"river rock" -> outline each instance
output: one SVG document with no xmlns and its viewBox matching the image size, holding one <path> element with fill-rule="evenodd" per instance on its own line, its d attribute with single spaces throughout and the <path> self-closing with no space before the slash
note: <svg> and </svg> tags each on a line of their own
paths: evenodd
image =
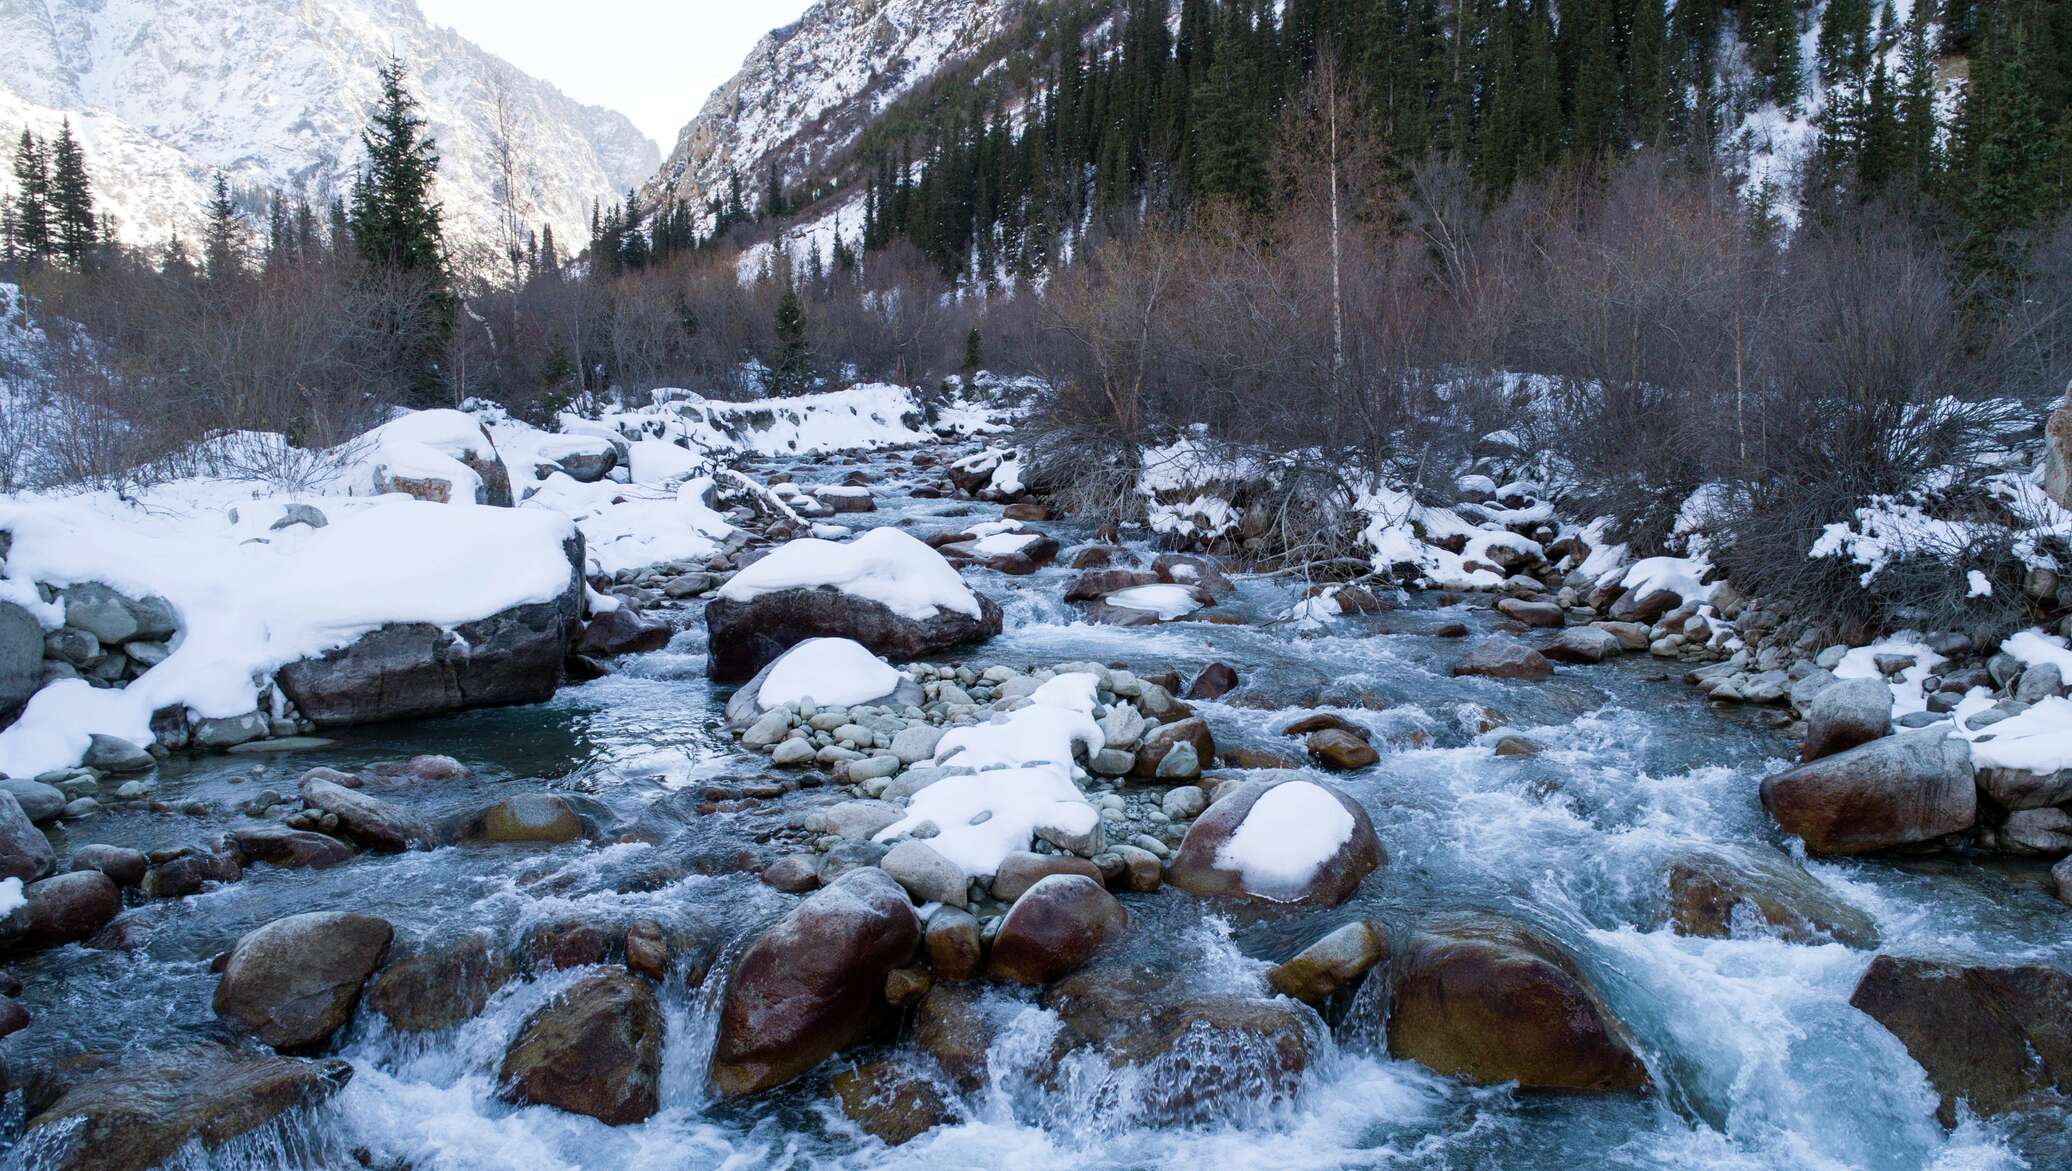
<svg viewBox="0 0 2072 1171">
<path fill-rule="evenodd" d="M 1887 735 L 1891 731 L 1893 698 L 1890 687 L 1881 679 L 1861 678 L 1835 682 L 1814 696 L 1807 710 L 1807 732 L 1801 755 L 1802 761 L 1811 762 L 1842 752 Z"/>
<path fill-rule="evenodd" d="M 643 1121 L 657 1111 L 665 1027 L 662 1013 L 650 983 L 628 972 L 608 970 L 584 977 L 548 1001 L 523 1024 L 505 1054 L 500 1071 L 501 1095 L 506 1101 L 551 1106 L 619 1126 Z"/>
<path fill-rule="evenodd" d="M 585 624 L 574 648 L 576 653 L 597 658 L 607 658 L 629 654 L 659 651 L 667 646 L 674 632 L 669 623 L 642 614 L 628 604 L 598 614 Z"/>
<path fill-rule="evenodd" d="M 1335 771 L 1352 771 L 1371 766 L 1379 761 L 1379 754 L 1364 738 L 1340 729 L 1325 729 L 1310 734 L 1304 744 L 1310 757 L 1323 767 Z"/>
<path fill-rule="evenodd" d="M 431 841 L 430 831 L 422 822 L 395 805 L 315 776 L 304 776 L 300 786 L 301 799 L 310 807 L 338 817 L 340 835 L 364 848 L 381 852 L 401 852 L 415 847 L 428 846 Z"/>
<path fill-rule="evenodd" d="M 22 606 L 12 602 L 0 602 L 0 721 L 11 719 L 41 687 L 43 682 L 44 632 L 38 619 Z"/>
<path fill-rule="evenodd" d="M 948 1097 L 927 1077 L 899 1062 L 881 1061 L 843 1071 L 829 1084 L 846 1115 L 867 1133 L 892 1146 L 900 1146 L 957 1117 Z"/>
<path fill-rule="evenodd" d="M 156 761 L 148 751 L 125 739 L 98 733 L 92 734 L 82 762 L 85 766 L 109 773 L 131 773 L 147 771 L 155 767 Z"/>
<path fill-rule="evenodd" d="M 353 848 L 344 842 L 325 834 L 269 823 L 242 827 L 233 831 L 233 838 L 247 859 L 289 869 L 323 869 L 349 861 L 354 855 Z"/>
<path fill-rule="evenodd" d="M 1082 573 L 1064 590 L 1063 601 L 1076 603 L 1093 602 L 1109 594 L 1132 588 L 1161 583 L 1158 574 L 1135 569 L 1101 568 Z"/>
<path fill-rule="evenodd" d="M 1785 941 L 1804 944 L 1839 942 L 1851 947 L 1872 948 L 1879 943 L 1879 932 L 1870 917 L 1838 898 L 1788 856 L 1766 847 L 1718 847 L 1691 851 L 1671 861 L 1668 873 L 1670 922 L 1680 934 L 1723 939 L 1733 935 L 1738 912 L 1752 915 Z"/>
<path fill-rule="evenodd" d="M 1769 777 L 1761 783 L 1761 798 L 1782 829 L 1803 839 L 1810 853 L 1831 855 L 1856 854 L 1897 847 L 1934 845 L 1970 829 L 1977 819 L 1978 801 L 1968 746 L 1941 731 L 1933 730 L 1884 737 Z"/>
<path fill-rule="evenodd" d="M 1558 629 L 1564 626 L 1566 620 L 1563 608 L 1555 603 L 1508 597 L 1497 600 L 1495 607 L 1498 612 L 1529 627 L 1551 629 Z"/>
<path fill-rule="evenodd" d="M 1540 648 L 1539 652 L 1543 657 L 1556 662 L 1575 664 L 1594 664 L 1616 657 L 1628 648 L 1610 631 L 1594 626 L 1584 626 L 1564 630 Z"/>
<path fill-rule="evenodd" d="M 1337 992 L 1356 986 L 1369 970 L 1389 956 L 1390 946 L 1385 927 L 1371 920 L 1357 920 L 1333 931 L 1267 972 L 1268 983 L 1277 992 L 1312 1005 L 1321 1004 Z"/>
<path fill-rule="evenodd" d="M 989 886 L 994 898 L 1007 903 L 1016 901 L 1038 882 L 1054 874 L 1077 874 L 1100 881 L 1101 873 L 1090 861 L 1073 855 L 1057 854 L 1039 854 L 1028 851 L 1013 851 L 1004 856 Z"/>
<path fill-rule="evenodd" d="M 1121 932 L 1128 924 L 1128 915 L 1097 879 L 1081 874 L 1053 874 L 1037 880 L 1013 903 L 992 942 L 987 969 L 991 978 L 1029 985 L 1044 985 L 1084 965 L 1106 940 Z"/>
<path fill-rule="evenodd" d="M 366 981 L 385 958 L 394 933 L 391 924 L 379 917 L 347 912 L 309 912 L 275 920 L 243 936 L 232 949 L 213 1001 L 218 1017 L 253 1034 L 278 1051 L 296 1051 L 320 1046 L 349 1020 Z"/>
<path fill-rule="evenodd" d="M 1157 727 L 1149 732 L 1136 752 L 1134 771 L 1140 777 L 1166 776 L 1172 779 L 1191 780 L 1214 760 L 1215 742 L 1207 723 L 1196 716 Z M 1188 744 L 1194 753 L 1195 765 L 1190 773 L 1160 773 L 1160 768 L 1168 754 L 1181 743 Z"/>
<path fill-rule="evenodd" d="M 196 849 L 191 849 L 150 866 L 139 885 L 140 894 L 152 899 L 168 899 L 183 898 L 201 891 L 210 882 L 226 883 L 238 881 L 242 876 L 242 864 L 228 851 L 219 853 Z"/>
<path fill-rule="evenodd" d="M 16 778 L 0 778 L 0 789 L 13 795 L 30 821 L 40 825 L 58 817 L 68 800 L 63 792 L 52 786 L 32 780 Z"/>
<path fill-rule="evenodd" d="M 931 916 L 927 924 L 924 940 L 925 952 L 931 968 L 938 980 L 968 980 L 978 975 L 982 966 L 982 942 L 977 919 L 966 911 L 946 908 Z"/>
<path fill-rule="evenodd" d="M 90 844 L 74 849 L 68 867 L 74 871 L 94 871 L 107 875 L 120 886 L 127 887 L 141 883 L 149 867 L 149 861 L 141 851 L 104 844 Z"/>
<path fill-rule="evenodd" d="M 1235 689 L 1239 683 L 1238 673 L 1229 664 L 1214 661 L 1196 674 L 1185 689 L 1182 698 L 1190 700 L 1215 700 Z"/>
<path fill-rule="evenodd" d="M 66 625 L 89 633 L 110 649 L 140 635 L 140 625 L 127 599 L 109 587 L 98 583 L 89 582 L 69 587 L 59 594 L 64 604 Z"/>
<path fill-rule="evenodd" d="M 916 1047 L 931 1057 L 959 1092 L 970 1094 L 982 1088 L 988 1079 L 988 1053 L 997 1035 L 978 985 L 936 982 L 923 997 L 915 1012 L 913 1036 Z"/>
<path fill-rule="evenodd" d="M 753 941 L 732 968 L 721 1002 L 717 1037 L 709 1072 L 715 1089 L 730 1097 L 754 1093 L 785 1083 L 869 1034 L 884 1012 L 883 991 L 888 972 L 909 960 L 922 935 L 908 895 L 882 870 L 859 867 L 811 895 Z"/>
<path fill-rule="evenodd" d="M 967 881 L 963 870 L 924 841 L 909 839 L 894 844 L 879 863 L 880 867 L 902 887 L 916 904 L 939 903 L 962 909 L 967 899 Z"/>
<path fill-rule="evenodd" d="M 365 996 L 368 1006 L 398 1032 L 421 1032 L 447 1028 L 479 1015 L 491 995 L 509 981 L 513 971 L 501 948 L 495 946 L 488 931 L 477 929 L 448 941 L 422 947 L 386 965 L 367 987 Z"/>
<path fill-rule="evenodd" d="M 122 909 L 120 890 L 112 878 L 95 871 L 74 871 L 31 883 L 26 888 L 28 923 L 21 941 L 31 947 L 51 947 L 86 939 L 116 917 Z"/>
<path fill-rule="evenodd" d="M 794 644 L 815 637 L 848 638 L 895 662 L 915 660 L 997 635 L 1003 623 L 1000 608 L 988 596 L 974 592 L 982 612 L 977 617 L 945 609 L 926 619 L 908 618 L 881 603 L 827 587 L 779 590 L 742 602 L 717 596 L 706 605 L 705 617 L 708 628 L 708 675 L 717 682 L 746 681 Z"/>
<path fill-rule="evenodd" d="M 2051 873 L 2057 895 L 2062 902 L 2072 906 L 2072 855 L 2057 862 Z"/>
<path fill-rule="evenodd" d="M 331 1096 L 351 1079 L 352 1067 L 346 1060 L 304 1061 L 232 1049 L 217 1044 L 195 1044 L 133 1054 L 78 1082 L 28 1122 L 21 1152 L 41 1146 L 45 1136 L 69 1132 L 73 1140 L 55 1146 L 51 1160 L 34 1162 L 43 1171 L 144 1171 L 169 1165 L 176 1153 L 191 1143 L 212 1151 L 295 1108 L 314 1105 Z"/>
<path fill-rule="evenodd" d="M 1514 1082 L 1528 1090 L 1633 1091 L 1648 1085 L 1647 1071 L 1632 1050 L 1625 1029 L 1563 948 L 1534 928 L 1492 915 L 1465 915 L 1433 919 L 1412 932 L 1391 962 L 1392 982 L 1387 1030 L 1390 1055 L 1478 1084 Z"/>
<path fill-rule="evenodd" d="M 1213 803 L 1193 822 L 1167 869 L 1166 882 L 1197 895 L 1249 898 L 1330 906 L 1343 902 L 1357 890 L 1362 879 L 1388 860 L 1362 805 L 1334 788 L 1296 772 L 1272 770 L 1247 778 Z M 1273 827 L 1262 826 L 1253 833 L 1273 832 L 1274 846 L 1256 842 L 1261 852 L 1282 852 L 1300 848 L 1315 865 L 1300 873 L 1241 870 L 1226 854 L 1227 846 L 1266 796 L 1283 785 L 1307 785 L 1321 793 L 1288 793 L 1269 802 L 1265 816 L 1274 817 Z M 1313 814 L 1324 797 L 1337 804 L 1351 825 L 1335 827 Z M 1279 814 L 1290 809 L 1297 815 L 1284 826 Z M 1337 828 L 1345 829 L 1340 841 Z"/>
<path fill-rule="evenodd" d="M 1491 637 L 1473 647 L 1453 665 L 1452 674 L 1456 676 L 1475 676 L 1532 681 L 1549 679 L 1553 672 L 1552 663 L 1535 649 L 1514 640 Z"/>
<path fill-rule="evenodd" d="M 52 872 L 55 859 L 49 840 L 33 823 L 12 793 L 0 791 L 0 878 L 14 877 L 29 883 Z"/>
<path fill-rule="evenodd" d="M 1981 1115 L 1999 1114 L 2051 1092 L 2072 1094 L 2072 973 L 2044 966 L 1990 967 L 1881 955 L 1873 959 L 1849 1001 L 1895 1035 L 1925 1071 L 1941 1098 L 1939 1113 L 1945 1125 L 1955 1124 L 1956 1102 L 1962 1099 Z"/>
<path fill-rule="evenodd" d="M 534 843 L 557 844 L 573 841 L 586 836 L 588 830 L 582 818 L 566 800 L 552 793 L 518 793 L 487 808 L 468 823 L 463 834 L 466 840 L 487 843 Z"/>
<path fill-rule="evenodd" d="M 447 629 L 428 623 L 387 624 L 334 651 L 285 665 L 276 673 L 276 683 L 307 719 L 328 727 L 427 717 L 476 708 L 541 702 L 552 697 L 560 683 L 584 600 L 582 540 L 575 535 L 563 547 L 571 567 L 568 588 L 553 600 L 522 605 Z"/>
<path fill-rule="evenodd" d="M 1996 766 L 1977 769 L 1976 780 L 1979 790 L 2001 808 L 2014 811 L 2031 810 L 2072 803 L 2072 767 L 2045 774 Z"/>
</svg>

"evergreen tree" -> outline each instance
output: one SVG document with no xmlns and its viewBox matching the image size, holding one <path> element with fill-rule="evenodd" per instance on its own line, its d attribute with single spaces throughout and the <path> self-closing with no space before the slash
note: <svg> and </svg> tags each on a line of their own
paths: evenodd
<svg viewBox="0 0 2072 1171">
<path fill-rule="evenodd" d="M 1869 63 L 1871 47 L 1871 13 L 1869 0 L 1830 0 L 1822 12 L 1816 54 L 1822 79 L 1831 84 L 1844 80 L 1861 78 Z"/>
<path fill-rule="evenodd" d="M 393 57 L 380 68 L 382 93 L 371 122 L 362 135 L 367 158 L 365 170 L 353 190 L 349 221 L 354 245 L 367 263 L 429 279 L 442 294 L 447 293 L 441 205 L 436 201 L 434 188 L 439 162 L 435 141 L 426 135 L 417 100 L 406 87 L 406 68 L 400 57 Z"/>
<path fill-rule="evenodd" d="M 51 174 L 49 189 L 50 225 L 53 252 L 75 271 L 85 271 L 100 238 L 94 207 L 94 200 L 83 151 L 73 134 L 67 118 L 50 148 Z"/>
<path fill-rule="evenodd" d="M 15 248 L 20 265 L 32 269 L 47 263 L 53 255 L 53 239 L 48 150 L 45 143 L 24 128 L 15 153 L 12 169 L 17 193 L 13 204 Z"/>
<path fill-rule="evenodd" d="M 245 231 L 242 215 L 231 196 L 225 177 L 219 172 L 214 178 L 213 194 L 206 207 L 207 224 L 203 252 L 203 270 L 210 283 L 223 284 L 234 281 L 243 275 Z"/>
<path fill-rule="evenodd" d="M 1994 286 L 2002 288 L 2020 263 L 2020 232 L 2033 225 L 2049 204 L 2056 146 L 2031 73 L 2031 47 L 2023 27 L 2002 20 L 1987 34 L 1981 51 L 1974 54 L 1973 72 L 1953 131 L 1952 179 L 1963 236 L 1961 252 L 1968 269 Z"/>
<path fill-rule="evenodd" d="M 1903 48 L 1898 102 L 1899 136 L 1897 169 L 1899 177 L 1919 194 L 1932 190 L 1938 165 L 1937 150 L 1938 121 L 1935 108 L 1936 60 L 1928 34 L 1938 8 L 1933 0 L 1916 0 L 1908 21 Z"/>
<path fill-rule="evenodd" d="M 964 344 L 961 367 L 967 386 L 972 378 L 981 368 L 983 361 L 983 343 L 980 328 L 974 325 L 968 332 Z"/>
<path fill-rule="evenodd" d="M 777 306 L 774 323 L 777 351 L 769 370 L 769 391 L 782 395 L 803 393 L 809 387 L 811 363 L 807 340 L 804 307 L 796 288 L 787 277 L 785 290 Z"/>
</svg>

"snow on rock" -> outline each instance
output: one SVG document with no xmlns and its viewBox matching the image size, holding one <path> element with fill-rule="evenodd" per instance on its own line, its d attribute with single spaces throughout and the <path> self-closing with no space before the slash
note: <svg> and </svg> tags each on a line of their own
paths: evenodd
<svg viewBox="0 0 2072 1171">
<path fill-rule="evenodd" d="M 991 723 L 958 728 L 946 733 L 939 742 L 932 763 L 975 769 L 1014 768 L 1042 764 L 1068 769 L 1072 766 L 1075 745 L 1092 754 L 1104 747 L 1105 737 L 1093 716 L 1098 679 L 1090 673 L 1069 673 L 1047 682 L 1030 695 L 1028 704 Z"/>
<path fill-rule="evenodd" d="M 2072 769 L 2072 699 L 2052 695 L 2018 714 L 1975 732 L 1964 730 L 1958 733 L 1970 741 L 1973 763 L 1980 769 L 2003 769 L 2045 776 Z"/>
<path fill-rule="evenodd" d="M 847 706 L 883 697 L 894 692 L 907 677 L 859 644 L 844 638 L 813 638 L 794 645 L 772 664 L 757 691 L 757 699 L 764 710 L 811 698 L 816 704 Z"/>
<path fill-rule="evenodd" d="M 18 877 L 0 878 L 0 920 L 4 920 L 18 910 L 25 908 L 27 904 L 22 880 Z"/>
<path fill-rule="evenodd" d="M 1927 710 L 1924 682 L 1946 659 L 1924 643 L 1904 635 L 1850 650 L 1834 668 L 1834 674 L 1841 679 L 1867 678 L 1887 680 L 1894 694 L 1894 718 Z M 1876 662 L 1882 656 L 1900 656 L 1912 660 L 1908 666 L 1888 676 Z"/>
<path fill-rule="evenodd" d="M 569 517 L 583 533 L 587 560 L 594 570 L 608 575 L 667 562 L 702 562 L 714 556 L 737 530 L 707 502 L 715 482 L 709 477 L 698 477 L 671 488 L 620 485 L 608 481 L 584 484 L 558 472 L 539 484 L 520 507 L 544 510 Z"/>
<path fill-rule="evenodd" d="M 854 596 L 881 603 L 900 616 L 920 621 L 947 610 L 979 618 L 982 612 L 979 600 L 941 553 L 896 528 L 876 528 L 844 544 L 809 537 L 791 541 L 736 574 L 716 595 L 727 600 L 744 603 L 766 594 L 792 589 L 830 586 Z"/>
<path fill-rule="evenodd" d="M 10 584 L 99 582 L 132 597 L 162 596 L 174 607 L 182 628 L 170 656 L 122 689 L 96 689 L 79 680 L 59 681 L 37 693 L 16 723 L 0 733 L 0 772 L 21 777 L 77 763 L 92 733 L 110 734 L 140 744 L 151 743 L 150 715 L 162 706 L 185 705 L 206 719 L 251 713 L 270 674 L 288 663 L 320 655 L 390 623 L 427 623 L 450 628 L 522 605 L 553 600 L 570 589 L 571 567 L 563 544 L 573 536 L 568 518 L 542 510 L 432 504 L 401 497 L 252 499 L 254 486 L 210 479 L 161 484 L 133 503 L 109 494 L 0 497 L 0 528 L 13 536 L 5 573 Z M 274 527 L 292 504 L 315 504 L 329 523 Z"/>
<path fill-rule="evenodd" d="M 1175 584 L 1152 584 L 1126 588 L 1104 596 L 1101 600 L 1107 606 L 1155 614 L 1162 621 L 1172 621 L 1199 610 L 1203 606 L 1194 588 Z"/>
<path fill-rule="evenodd" d="M 359 459 L 353 491 L 374 494 L 399 491 L 438 502 L 509 503 L 508 474 L 503 472 L 499 453 L 481 422 L 463 411 L 448 408 L 408 412 L 377 428 L 349 446 Z M 501 499 L 492 480 L 503 476 Z"/>
<path fill-rule="evenodd" d="M 1421 504 L 1406 490 L 1374 484 L 1361 493 L 1355 507 L 1370 519 L 1360 535 L 1377 572 L 1407 573 L 1443 589 L 1490 589 L 1500 586 L 1507 576 L 1499 566 L 1510 561 L 1544 556 L 1540 543 L 1491 523 L 1489 528 L 1470 521 L 1454 510 Z"/>
<path fill-rule="evenodd" d="M 2047 634 L 2040 630 L 2033 629 L 2015 633 L 2003 642 L 2000 649 L 2027 665 L 2049 663 L 2057 666 L 2063 679 L 2072 680 L 2072 645 L 2064 638 Z"/>
<path fill-rule="evenodd" d="M 1038 834 L 1085 837 L 1099 826 L 1099 816 L 1063 768 L 1045 765 L 1022 768 L 1002 768 L 939 779 L 913 795 L 903 818 L 877 834 L 878 841 L 890 841 L 930 824 L 940 831 L 926 843 L 971 877 L 991 877 L 1008 854 L 1029 849 Z"/>
<path fill-rule="evenodd" d="M 1633 598 L 1644 598 L 1651 594 L 1666 592 L 1676 595 L 1683 604 L 1706 604 L 1711 601 L 1714 591 L 1712 587 L 1702 584 L 1702 579 L 1710 570 L 1710 565 L 1701 558 L 1690 558 L 1659 556 L 1640 560 L 1627 567 L 1620 581 Z"/>
<path fill-rule="evenodd" d="M 1323 866 L 1351 839 L 1357 823 L 1334 795 L 1315 783 L 1297 780 L 1274 786 L 1255 802 L 1234 833 L 1222 845 L 1215 856 L 1217 866 L 1239 872 L 1246 890 L 1267 898 L 1292 898 L 1300 896 Z"/>
<path fill-rule="evenodd" d="M 744 453 L 785 455 L 904 446 L 934 439 L 912 390 L 890 384 L 862 383 L 839 390 L 807 395 L 736 402 L 713 400 L 684 389 L 656 389 L 652 406 L 604 414 L 600 421 L 634 444 L 635 479 L 641 479 L 642 440 L 676 446 L 684 455 L 667 457 L 656 448 L 647 448 L 650 457 L 696 461 L 705 456 Z"/>
</svg>

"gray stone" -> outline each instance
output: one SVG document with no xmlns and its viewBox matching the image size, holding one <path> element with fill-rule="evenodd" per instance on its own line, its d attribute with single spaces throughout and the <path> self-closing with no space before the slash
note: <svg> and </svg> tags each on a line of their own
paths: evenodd
<svg viewBox="0 0 2072 1171">
<path fill-rule="evenodd" d="M 1379 923 L 1359 919 L 1335 930 L 1268 971 L 1267 980 L 1276 992 L 1313 1005 L 1321 1004 L 1333 994 L 1353 986 L 1390 953 L 1387 933 Z"/>
<path fill-rule="evenodd" d="M 1208 796 L 1204 790 L 1196 786 L 1180 786 L 1171 790 L 1164 796 L 1161 807 L 1167 816 L 1175 820 L 1187 820 L 1196 817 L 1208 806 Z"/>
<path fill-rule="evenodd" d="M 879 866 L 904 889 L 916 904 L 937 903 L 962 909 L 966 904 L 968 884 L 962 869 L 923 841 L 907 840 L 894 844 L 880 862 Z"/>
<path fill-rule="evenodd" d="M 1112 747 L 1105 747 L 1093 755 L 1089 763 L 1089 770 L 1098 775 L 1108 777 L 1122 777 L 1129 773 L 1134 766 L 1136 758 L 1135 753 Z"/>
<path fill-rule="evenodd" d="M 779 743 L 788 733 L 791 726 L 790 714 L 783 710 L 773 710 L 765 713 L 743 732 L 741 742 L 744 747 L 755 749 L 767 748 Z"/>
<path fill-rule="evenodd" d="M 1192 743 L 1183 740 L 1177 743 L 1159 760 L 1154 774 L 1158 779 L 1188 780 L 1200 777 L 1202 764 Z"/>
<path fill-rule="evenodd" d="M 816 754 L 813 744 L 808 740 L 801 738 L 791 738 L 779 742 L 772 751 L 772 764 L 778 767 L 803 767 L 814 762 Z"/>
<path fill-rule="evenodd" d="M 944 732 L 941 727 L 925 724 L 915 724 L 909 726 L 894 736 L 891 742 L 891 750 L 901 763 L 913 764 L 932 759 Z"/>
<path fill-rule="evenodd" d="M 1766 778 L 1761 785 L 1761 799 L 1784 830 L 1803 839 L 1809 852 L 1817 854 L 1856 854 L 1897 847 L 1938 844 L 1972 827 L 1978 816 L 1978 796 L 1968 745 L 1939 730 L 1883 737 Z"/>
<path fill-rule="evenodd" d="M 21 708 L 43 684 L 44 633 L 40 623 L 28 610 L 11 602 L 0 602 L 0 718 L 4 718 Z"/>
<path fill-rule="evenodd" d="M 15 778 L 0 778 L 0 789 L 12 794 L 31 821 L 40 824 L 58 817 L 67 802 L 65 794 L 53 786 L 30 780 Z"/>
<path fill-rule="evenodd" d="M 146 750 L 127 740 L 103 734 L 93 734 L 82 761 L 88 767 L 112 773 L 128 773 L 145 771 L 155 767 L 156 761 Z"/>
<path fill-rule="evenodd" d="M 269 527 L 269 531 L 279 531 L 297 525 L 303 525 L 313 529 L 327 527 L 328 519 L 322 511 L 311 505 L 303 503 L 290 503 L 283 508 L 282 516 Z"/>
<path fill-rule="evenodd" d="M 101 642 L 89 632 L 71 627 L 65 627 L 47 632 L 43 637 L 44 656 L 59 663 L 78 668 L 97 662 L 104 654 Z"/>
<path fill-rule="evenodd" d="M 72 586 L 62 591 L 60 596 L 64 604 L 66 626 L 89 633 L 105 645 L 116 645 L 140 635 L 140 625 L 127 599 L 105 585 L 90 582 Z"/>
<path fill-rule="evenodd" d="M 2033 704 L 2060 694 L 2065 687 L 2060 669 L 2053 663 L 2044 662 L 2031 664 L 2022 673 L 2014 686 L 2014 698 L 2025 703 Z"/>
<path fill-rule="evenodd" d="M 858 800 L 841 802 L 812 812 L 804 818 L 804 827 L 812 831 L 852 839 L 869 839 L 904 816 L 904 810 L 890 802 L 875 800 Z"/>
<path fill-rule="evenodd" d="M 263 713 L 256 711 L 237 716 L 197 720 L 193 730 L 193 742 L 203 747 L 225 749 L 264 737 L 270 732 L 268 720 Z"/>
<path fill-rule="evenodd" d="M 1801 759 L 1813 761 L 1842 752 L 1886 735 L 1891 727 L 1893 703 L 1891 688 L 1881 679 L 1860 678 L 1834 682 L 1814 697 L 1807 711 L 1807 731 Z"/>
<path fill-rule="evenodd" d="M 853 782 L 859 783 L 876 780 L 888 779 L 900 770 L 901 763 L 898 757 L 889 755 L 870 757 L 850 763 L 847 767 L 848 778 Z"/>
<path fill-rule="evenodd" d="M 320 1045 L 349 1020 L 365 983 L 386 956 L 394 931 L 385 919 L 348 912 L 315 912 L 288 916 L 266 924 L 241 938 L 232 950 L 213 1000 L 218 1017 L 251 1033 L 276 1050 L 293 1051 Z"/>
</svg>

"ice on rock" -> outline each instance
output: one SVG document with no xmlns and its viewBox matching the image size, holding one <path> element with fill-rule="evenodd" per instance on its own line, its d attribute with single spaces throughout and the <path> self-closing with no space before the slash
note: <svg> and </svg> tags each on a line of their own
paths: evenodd
<svg viewBox="0 0 2072 1171">
<path fill-rule="evenodd" d="M 1163 621 L 1172 621 L 1200 609 L 1201 605 L 1193 590 L 1185 586 L 1173 584 L 1153 584 L 1128 588 L 1106 595 L 1101 601 L 1112 607 L 1154 613 Z"/>
</svg>

